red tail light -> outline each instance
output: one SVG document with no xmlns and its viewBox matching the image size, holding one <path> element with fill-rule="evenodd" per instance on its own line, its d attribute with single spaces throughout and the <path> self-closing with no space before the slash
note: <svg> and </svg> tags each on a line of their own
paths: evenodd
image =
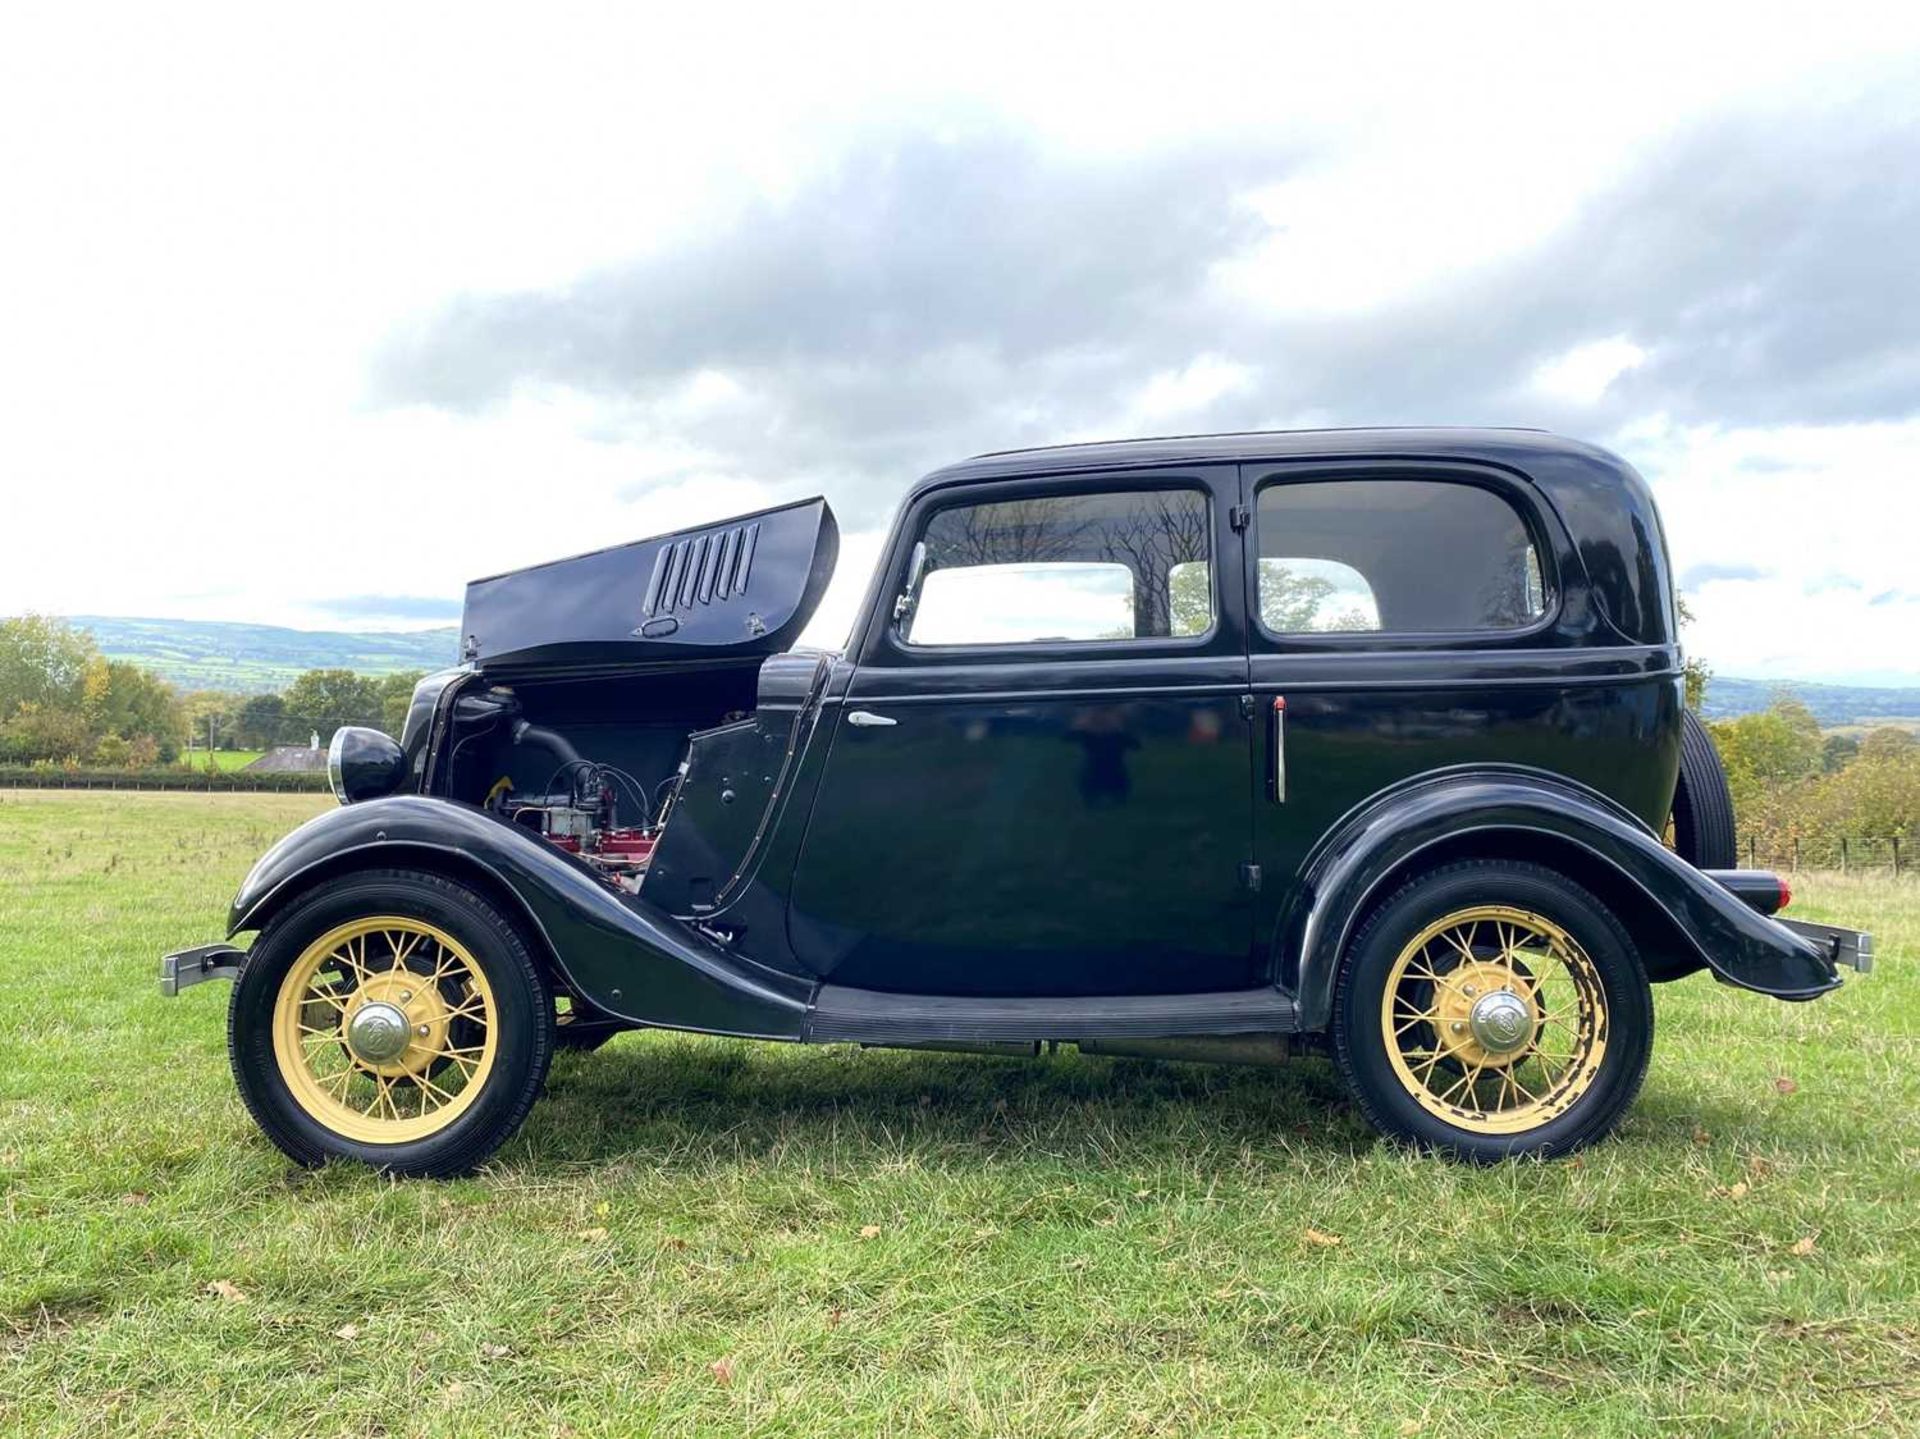
<svg viewBox="0 0 1920 1439">
<path fill-rule="evenodd" d="M 1775 876 L 1779 895 L 1778 909 L 1784 910 L 1792 903 L 1792 891 L 1788 880 L 1782 876 Z"/>
</svg>

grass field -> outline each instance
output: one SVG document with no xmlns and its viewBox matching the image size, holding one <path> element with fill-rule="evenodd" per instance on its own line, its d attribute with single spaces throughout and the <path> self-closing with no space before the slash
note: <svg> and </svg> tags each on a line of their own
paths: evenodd
<svg viewBox="0 0 1920 1439">
<path fill-rule="evenodd" d="M 238 770 L 260 758 L 265 751 L 253 750 L 213 750 L 212 757 L 216 768 L 222 772 Z M 180 766 L 197 771 L 204 769 L 208 758 L 208 751 L 201 749 L 182 752 L 179 762 Z"/>
<path fill-rule="evenodd" d="M 595 1056 L 563 1056 L 527 1126 L 482 1176 L 453 1183 L 393 1183 L 356 1168 L 296 1173 L 256 1133 L 234 1095 L 224 1056 L 224 985 L 162 1001 L 153 976 L 162 949 L 215 938 L 233 885 L 266 842 L 327 803 L 315 796 L 0 794 L 0 1431 L 22 1434 L 638 1434 L 1401 1435 L 1894 1434 L 1920 1430 L 1920 883 L 1802 876 L 1797 913 L 1860 922 L 1880 935 L 1880 969 L 1816 1005 L 1786 1006 L 1693 978 L 1659 992 L 1661 1032 L 1645 1093 L 1618 1139 L 1571 1162 L 1472 1171 L 1382 1147 L 1360 1126 L 1323 1063 L 1246 1071 L 1066 1057 L 1037 1062 L 630 1035 Z"/>
</svg>

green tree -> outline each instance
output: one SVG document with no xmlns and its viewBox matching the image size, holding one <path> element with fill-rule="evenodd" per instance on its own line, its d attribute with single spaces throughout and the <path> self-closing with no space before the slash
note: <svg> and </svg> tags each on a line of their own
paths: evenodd
<svg viewBox="0 0 1920 1439">
<path fill-rule="evenodd" d="M 232 730 L 234 718 L 243 702 L 243 696 L 233 692 L 217 690 L 195 690 L 180 697 L 187 735 L 193 745 L 204 748 L 208 743 L 210 729 L 216 747 L 231 747 L 233 742 Z"/>
<path fill-rule="evenodd" d="M 380 694 L 381 714 L 379 726 L 384 732 L 396 738 L 401 735 L 414 688 L 424 671 L 405 671 L 381 677 L 378 682 Z"/>
<path fill-rule="evenodd" d="M 1782 691 L 1767 710 L 1711 726 L 1742 827 L 1750 832 L 1792 832 L 1790 816 L 1799 787 L 1823 769 L 1824 741 L 1814 716 L 1803 703 Z"/>
<path fill-rule="evenodd" d="M 1690 655 L 1685 661 L 1683 669 L 1685 705 L 1697 712 L 1701 709 L 1712 671 L 1705 661 Z M 1683 630 L 1693 622 L 1694 617 L 1684 597 L 1677 598 L 1678 618 Z"/>
<path fill-rule="evenodd" d="M 150 671 L 130 662 L 108 661 L 104 663 L 105 687 L 90 716 L 97 731 L 103 736 L 111 735 L 129 743 L 145 738 L 151 740 L 162 755 L 177 750 L 187 722 L 177 691 Z"/>
<path fill-rule="evenodd" d="M 44 709 L 79 709 L 83 700 L 82 690 L 90 662 L 98 659 L 90 636 L 55 617 L 30 614 L 0 621 L 0 721 L 13 716 L 28 704 Z"/>
<path fill-rule="evenodd" d="M 294 743 L 305 739 L 310 732 L 318 734 L 321 744 L 326 744 L 335 730 L 346 725 L 377 726 L 381 723 L 382 699 L 379 682 L 346 669 L 310 670 L 299 676 L 284 694 L 286 721 Z"/>
<path fill-rule="evenodd" d="M 0 760 L 16 763 L 77 761 L 91 751 L 94 742 L 84 716 L 78 709 L 46 707 L 29 702 L 20 706 L 10 718 L 0 725 Z"/>
<path fill-rule="evenodd" d="M 237 748 L 265 750 L 286 739 L 286 706 L 284 697 L 276 692 L 249 696 L 240 705 L 232 723 Z"/>
<path fill-rule="evenodd" d="M 1920 750 L 1920 739 L 1912 731 L 1894 726 L 1881 726 L 1873 729 L 1860 741 L 1859 752 L 1861 760 L 1890 760 L 1912 755 Z"/>
</svg>

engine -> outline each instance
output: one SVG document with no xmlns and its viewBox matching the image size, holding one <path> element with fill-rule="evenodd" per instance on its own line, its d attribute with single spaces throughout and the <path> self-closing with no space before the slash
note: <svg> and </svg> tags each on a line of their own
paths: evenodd
<svg viewBox="0 0 1920 1439">
<path fill-rule="evenodd" d="M 583 759 L 564 764 L 542 793 L 516 794 L 504 779 L 488 797 L 487 806 L 511 822 L 539 834 L 556 847 L 587 861 L 611 884 L 629 893 L 638 893 L 685 768 L 658 786 L 653 797 L 624 770 Z M 640 823 L 622 822 L 637 817 Z"/>
</svg>

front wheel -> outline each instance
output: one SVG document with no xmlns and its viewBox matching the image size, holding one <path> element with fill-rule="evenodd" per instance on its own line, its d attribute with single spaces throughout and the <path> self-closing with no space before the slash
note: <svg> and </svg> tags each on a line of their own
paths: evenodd
<svg viewBox="0 0 1920 1439">
<path fill-rule="evenodd" d="M 467 1172 L 495 1151 L 518 1128 L 541 1089 L 553 1051 L 553 1000 L 523 937 L 484 897 L 437 874 L 393 870 L 354 874 L 317 889 L 277 916 L 259 937 L 235 985 L 229 1013 L 229 1054 L 241 1095 L 264 1132 L 285 1154 L 306 1165 L 344 1157 L 403 1174 L 441 1176 Z"/>
<path fill-rule="evenodd" d="M 1385 1134 L 1472 1161 L 1566 1154 L 1607 1134 L 1632 1102 L 1644 1078 L 1651 1048 L 1653 1014 L 1650 988 L 1630 939 L 1615 917 L 1587 891 L 1545 866 L 1506 861 L 1470 861 L 1439 868 L 1407 884 L 1371 914 L 1343 959 L 1336 989 L 1333 1036 L 1336 1059 L 1363 1112 Z"/>
</svg>

